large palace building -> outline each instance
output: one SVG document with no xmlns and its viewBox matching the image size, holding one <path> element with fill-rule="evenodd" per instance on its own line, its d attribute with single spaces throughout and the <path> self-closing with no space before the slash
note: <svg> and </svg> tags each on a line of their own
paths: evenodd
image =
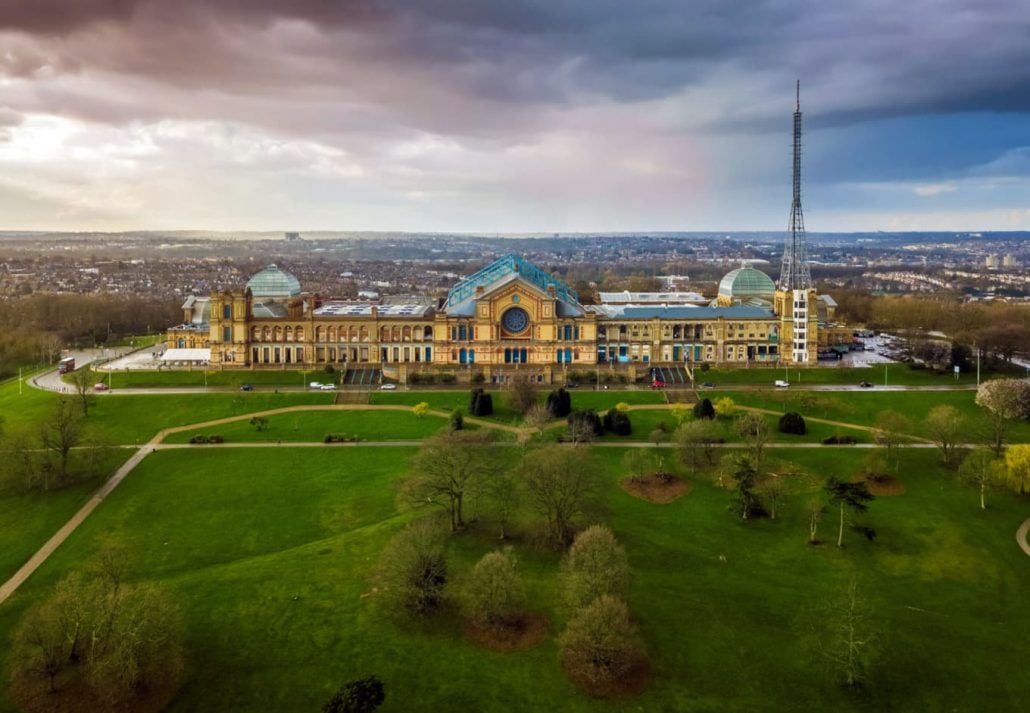
<svg viewBox="0 0 1030 713">
<path fill-rule="evenodd" d="M 208 297 L 190 296 L 183 305 L 184 323 L 168 330 L 166 361 L 206 361 L 210 368 L 228 369 L 336 367 L 341 370 L 375 370 L 404 384 L 414 372 L 451 373 L 458 380 L 509 381 L 515 374 L 548 383 L 566 378 L 569 371 L 608 369 L 636 380 L 662 367 L 690 372 L 695 364 L 758 365 L 815 364 L 821 319 L 832 318 L 832 301 L 818 298 L 814 290 L 780 290 L 766 274 L 746 264 L 722 278 L 716 299 L 699 306 L 697 293 L 602 293 L 602 303 L 584 306 L 568 285 L 516 255 L 506 255 L 457 283 L 444 299 L 395 304 L 326 300 L 302 291 L 296 278 L 273 264 L 257 274 L 241 289 L 214 292 Z"/>
</svg>

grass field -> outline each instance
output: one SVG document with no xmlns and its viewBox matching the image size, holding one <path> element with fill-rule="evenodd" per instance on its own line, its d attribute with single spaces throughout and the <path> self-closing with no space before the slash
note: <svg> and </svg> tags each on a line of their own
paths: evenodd
<svg viewBox="0 0 1030 713">
<path fill-rule="evenodd" d="M 190 387 L 228 387 L 237 388 L 244 384 L 273 387 L 278 386 L 301 387 L 315 381 L 322 383 L 339 383 L 340 373 L 327 374 L 323 369 L 307 371 L 290 370 L 244 371 L 206 371 L 202 369 L 194 370 L 169 370 L 151 371 L 129 370 L 110 373 L 103 371 L 94 371 L 94 379 L 108 384 L 115 389 L 131 388 Z"/>
<path fill-rule="evenodd" d="M 707 371 L 699 369 L 695 372 L 695 380 L 699 383 L 709 381 L 719 386 L 738 384 L 758 384 L 771 386 L 775 380 L 784 378 L 792 384 L 802 386 L 806 384 L 841 384 L 856 385 L 863 380 L 879 385 L 887 385 L 976 384 L 976 372 L 961 373 L 957 380 L 953 374 L 936 374 L 926 369 L 913 369 L 909 364 L 893 363 L 863 367 L 838 367 L 830 366 L 801 368 L 763 367 L 740 369 L 713 368 Z M 1004 372 L 1007 375 L 1024 376 L 1022 368 Z M 995 374 L 984 369 L 981 373 L 981 378 L 989 378 Z"/>
<path fill-rule="evenodd" d="M 412 450 L 360 448 L 346 451 L 281 448 L 252 453 L 245 450 L 167 451 L 150 456 L 0 612 L 0 639 L 5 640 L 22 611 L 68 571 L 83 566 L 103 537 L 118 536 L 129 546 L 134 575 L 169 587 L 183 607 L 192 662 L 186 686 L 170 710 L 266 711 L 316 710 L 342 682 L 375 672 L 387 684 L 384 711 L 514 710 L 626 711 L 797 710 L 1023 710 L 1030 699 L 1030 681 L 1025 674 L 1030 611 L 1025 605 L 1030 569 L 1011 536 L 1026 513 L 1026 499 L 995 493 L 988 513 L 976 510 L 976 495 L 937 467 L 934 452 L 905 452 L 900 470 L 906 495 L 875 500 L 867 520 L 880 534 L 875 544 L 852 537 L 849 548 L 808 547 L 803 492 L 790 499 L 780 520 L 741 524 L 726 509 L 730 494 L 701 479 L 688 497 L 662 507 L 631 498 L 617 487 L 622 449 L 595 449 L 603 483 L 595 519 L 609 522 L 627 549 L 635 576 L 628 599 L 654 660 L 651 688 L 638 698 L 608 703 L 590 699 L 567 682 L 559 669 L 554 638 L 527 652 L 499 655 L 478 650 L 458 635 L 458 624 L 446 615 L 424 626 L 402 626 L 383 612 L 369 575 L 381 547 L 409 516 L 396 502 L 396 489 Z M 884 657 L 866 691 L 853 695 L 832 684 L 801 644 L 802 620 L 851 574 L 858 574 L 885 634 Z M 515 543 L 533 607 L 550 617 L 553 635 L 564 623 L 554 606 L 557 554 L 524 541 Z M 450 540 L 451 571 L 458 575 L 497 542 L 487 522 Z M 774 455 L 822 478 L 851 472 L 838 450 L 777 451 Z M 11 708 L 0 695 L 0 711 Z"/>
</svg>

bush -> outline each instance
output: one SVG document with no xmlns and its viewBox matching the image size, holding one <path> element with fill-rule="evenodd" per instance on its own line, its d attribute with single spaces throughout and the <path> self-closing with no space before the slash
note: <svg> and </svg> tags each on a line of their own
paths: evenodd
<svg viewBox="0 0 1030 713">
<path fill-rule="evenodd" d="M 857 440 L 853 437 L 848 435 L 834 435 L 823 439 L 821 444 L 828 445 L 849 445 L 856 444 Z"/>
<path fill-rule="evenodd" d="M 476 624 L 495 627 L 502 627 L 515 621 L 521 613 L 525 602 L 524 590 L 515 559 L 509 548 L 509 551 L 496 551 L 486 554 L 477 562 L 461 590 L 460 602 L 463 615 Z"/>
<path fill-rule="evenodd" d="M 440 375 L 440 384 L 454 384 L 456 381 L 456 375 L 449 373 L 445 373 Z"/>
<path fill-rule="evenodd" d="M 412 407 L 412 411 L 414 415 L 418 418 L 422 418 L 428 414 L 430 410 L 430 404 L 427 402 L 420 402 Z"/>
<path fill-rule="evenodd" d="M 693 411 L 695 417 L 701 419 L 705 419 L 712 420 L 717 416 L 712 402 L 709 398 L 705 398 L 696 404 L 695 405 Z"/>
<path fill-rule="evenodd" d="M 493 411 L 492 404 L 492 396 L 484 391 L 482 388 L 473 389 L 470 396 L 469 414 L 473 416 L 487 416 L 492 415 Z"/>
<path fill-rule="evenodd" d="M 450 415 L 450 430 L 455 431 L 462 430 L 464 423 L 462 413 L 460 409 L 455 409 Z"/>
<path fill-rule="evenodd" d="M 385 693 L 383 684 L 375 675 L 345 684 L 323 707 L 323 713 L 372 713 L 385 701 Z"/>
<path fill-rule="evenodd" d="M 332 364 L 327 364 L 324 368 L 324 372 L 327 374 L 334 374 L 336 370 Z"/>
<path fill-rule="evenodd" d="M 598 597 L 604 595 L 621 596 L 625 591 L 629 577 L 629 567 L 625 551 L 609 528 L 595 524 L 577 535 L 561 564 L 560 578 L 562 602 L 568 609 L 575 610 L 588 605 Z"/>
<path fill-rule="evenodd" d="M 807 426 L 803 417 L 799 413 L 791 411 L 784 414 L 779 420 L 779 431 L 782 433 L 798 435 L 805 435 L 807 432 Z"/>
<path fill-rule="evenodd" d="M 447 567 L 444 548 L 446 535 L 444 529 L 434 519 L 424 518 L 412 522 L 389 542 L 383 552 L 380 564 L 380 579 L 386 596 L 400 610 L 416 616 L 427 615 L 442 603 L 444 587 L 447 581 Z"/>
<path fill-rule="evenodd" d="M 631 421 L 627 412 L 615 409 L 611 409 L 605 413 L 603 423 L 604 429 L 618 436 L 626 436 L 630 435 L 632 428 Z"/>
<path fill-rule="evenodd" d="M 549 393 L 546 402 L 546 407 L 549 414 L 555 418 L 565 418 L 572 412 L 571 394 L 563 387 Z"/>
<path fill-rule="evenodd" d="M 482 372 L 478 372 L 473 374 L 471 378 L 471 382 L 475 384 L 481 384 L 485 382 L 485 376 Z"/>
<path fill-rule="evenodd" d="M 568 427 L 570 432 L 579 436 L 589 436 L 598 437 L 604 434 L 604 430 L 602 422 L 596 411 L 590 409 L 588 410 L 575 410 L 570 413 L 567 418 Z"/>
</svg>

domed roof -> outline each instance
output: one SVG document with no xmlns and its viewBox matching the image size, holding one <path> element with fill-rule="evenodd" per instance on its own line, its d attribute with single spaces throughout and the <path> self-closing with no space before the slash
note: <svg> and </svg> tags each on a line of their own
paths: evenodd
<svg viewBox="0 0 1030 713">
<path fill-rule="evenodd" d="M 735 299 L 754 297 L 772 299 L 776 288 L 771 278 L 763 272 L 749 265 L 745 265 L 726 274 L 720 282 L 718 292 L 719 296 Z"/>
<path fill-rule="evenodd" d="M 251 290 L 252 294 L 255 298 L 285 298 L 300 295 L 300 284 L 297 278 L 291 274 L 281 270 L 275 264 L 271 264 L 251 278 L 247 283 L 246 287 Z"/>
</svg>

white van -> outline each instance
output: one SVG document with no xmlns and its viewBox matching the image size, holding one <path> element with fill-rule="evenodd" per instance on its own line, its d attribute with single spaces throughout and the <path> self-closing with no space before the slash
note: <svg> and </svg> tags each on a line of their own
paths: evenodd
<svg viewBox="0 0 1030 713">
<path fill-rule="evenodd" d="M 780 388 L 786 388 L 790 386 L 789 382 L 788 382 L 784 380 L 776 380 L 774 383 L 775 387 Z"/>
</svg>

